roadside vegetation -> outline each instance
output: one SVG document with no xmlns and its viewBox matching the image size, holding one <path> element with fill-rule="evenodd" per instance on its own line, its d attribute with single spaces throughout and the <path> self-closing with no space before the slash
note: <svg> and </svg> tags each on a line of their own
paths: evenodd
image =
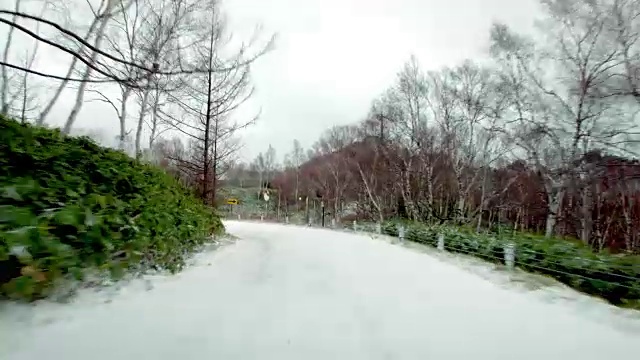
<svg viewBox="0 0 640 360">
<path fill-rule="evenodd" d="M 216 211 L 218 182 L 235 158 L 241 145 L 236 132 L 254 123 L 258 115 L 243 117 L 234 114 L 254 93 L 250 66 L 273 48 L 274 36 L 263 37 L 258 29 L 248 41 L 231 36 L 225 12 L 218 0 L 49 0 L 43 1 L 3 0 L 0 17 L 5 36 L 0 43 L 0 195 L 0 297 L 32 300 L 52 295 L 63 281 L 86 278 L 88 273 L 107 273 L 112 277 L 153 268 L 171 271 L 180 271 L 189 255 L 223 229 Z M 90 132 L 104 147 L 87 138 L 71 135 Z M 108 137 L 102 130 L 109 128 L 117 130 Z M 46 72 L 37 65 L 51 63 Z M 47 130 L 59 124 L 60 130 Z"/>
<path fill-rule="evenodd" d="M 0 294 L 4 297 L 30 300 L 46 297 L 59 281 L 67 279 L 82 280 L 86 270 L 105 271 L 117 278 L 128 270 L 163 269 L 174 272 L 183 268 L 187 256 L 209 240 L 211 235 L 223 231 L 223 227 L 217 215 L 179 181 L 155 166 L 139 162 L 122 152 L 101 147 L 88 138 L 65 136 L 59 131 L 23 124 L 0 117 Z"/>
</svg>

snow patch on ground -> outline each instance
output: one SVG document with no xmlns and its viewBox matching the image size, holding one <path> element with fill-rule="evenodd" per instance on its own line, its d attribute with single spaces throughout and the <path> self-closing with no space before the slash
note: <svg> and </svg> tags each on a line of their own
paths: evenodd
<svg viewBox="0 0 640 360">
<path fill-rule="evenodd" d="M 525 286 L 513 280 L 528 274 L 509 274 L 473 260 L 407 244 L 400 246 L 388 243 L 390 238 L 301 227 L 227 221 L 224 226 L 240 240 L 215 251 L 200 253 L 188 268 L 175 276 L 153 275 L 121 284 L 113 295 L 95 291 L 83 291 L 68 304 L 41 302 L 34 306 L 4 304 L 0 312 L 0 359 L 20 360 L 49 358 L 69 360 L 178 359 L 440 359 L 453 360 L 486 359 L 548 360 L 574 358 L 583 360 L 611 358 L 633 358 L 637 351 L 632 345 L 640 340 L 640 321 L 630 312 L 619 311 L 606 304 L 555 285 L 537 287 Z"/>
</svg>

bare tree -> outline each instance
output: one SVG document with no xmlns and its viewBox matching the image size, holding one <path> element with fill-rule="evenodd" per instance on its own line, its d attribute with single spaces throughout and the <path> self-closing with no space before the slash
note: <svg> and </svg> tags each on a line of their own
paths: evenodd
<svg viewBox="0 0 640 360">
<path fill-rule="evenodd" d="M 145 3 L 140 0 L 136 0 L 126 9 L 125 4 L 122 0 L 116 5 L 121 12 L 121 16 L 115 18 L 109 23 L 104 36 L 108 48 L 125 60 L 132 61 L 138 61 L 142 58 L 139 46 L 139 38 L 138 34 L 141 28 L 146 24 L 142 19 L 147 15 Z M 91 93 L 95 93 L 99 96 L 97 100 L 108 103 L 116 112 L 119 122 L 118 148 L 124 150 L 127 136 L 130 132 L 126 125 L 130 98 L 135 88 L 124 82 L 117 82 L 120 92 L 119 97 L 116 102 L 97 89 L 90 89 Z M 130 63 L 118 64 L 122 67 L 121 71 L 129 77 L 135 77 L 140 74 L 141 70 Z"/>
<path fill-rule="evenodd" d="M 530 41 L 513 34 L 503 25 L 494 26 L 492 35 L 494 48 L 509 64 L 510 74 L 505 76 L 510 82 L 516 119 L 517 129 L 513 134 L 519 146 L 524 149 L 544 180 L 549 209 L 545 234 L 550 237 L 553 233 L 567 188 L 577 186 L 581 171 L 579 161 L 590 149 L 601 148 L 616 151 L 626 132 L 633 127 L 633 119 L 625 118 L 611 102 L 603 100 L 602 89 L 610 78 L 610 71 L 618 65 L 619 49 L 610 45 L 604 32 L 607 20 L 597 8 L 598 2 L 583 2 L 543 1 L 549 17 L 544 22 L 544 32 L 548 37 L 546 43 L 536 46 Z M 588 225 L 583 222 L 582 226 L 585 230 Z"/>
<path fill-rule="evenodd" d="M 128 99 L 135 89 L 141 104 L 138 119 L 136 146 L 139 154 L 142 129 L 142 124 L 150 112 L 151 145 L 158 135 L 162 122 L 157 112 L 169 84 L 181 86 L 185 77 L 213 72 L 222 74 L 243 66 L 248 66 L 269 50 L 274 38 L 256 52 L 251 49 L 256 37 L 248 45 L 244 44 L 235 52 L 224 52 L 232 56 L 217 58 L 215 70 L 193 61 L 198 55 L 199 44 L 206 40 L 206 26 L 202 26 L 212 11 L 217 12 L 219 8 L 217 0 L 181 0 L 177 1 L 155 0 L 88 0 L 86 4 L 93 17 L 81 36 L 71 29 L 44 17 L 21 12 L 19 7 L 9 10 L 0 9 L 0 22 L 9 25 L 11 33 L 16 30 L 71 55 L 71 62 L 66 75 L 62 76 L 50 74 L 8 61 L 6 57 L 0 60 L 4 74 L 9 69 L 14 69 L 42 77 L 60 80 L 57 88 L 38 116 L 37 123 L 42 125 L 65 88 L 72 82 L 79 84 L 73 106 L 63 129 L 66 134 L 70 131 L 82 107 L 87 89 L 99 94 L 99 100 L 109 103 L 116 109 L 121 125 L 120 137 L 121 143 L 128 132 L 124 124 L 126 120 Z M 89 89 L 89 84 L 115 82 L 121 86 L 121 97 L 119 107 L 113 100 L 97 90 Z M 43 36 L 19 23 L 17 19 L 27 19 L 38 24 L 46 24 L 49 29 L 55 31 L 49 36 Z M 71 24 L 68 4 L 60 3 L 61 15 Z M 109 42 L 116 55 L 102 49 L 105 42 Z M 126 39 L 124 47 L 115 46 L 123 34 Z M 8 20 L 1 16 L 12 16 Z M 154 102 L 149 105 L 150 98 Z"/>
<path fill-rule="evenodd" d="M 134 33 L 130 37 L 134 43 L 134 58 L 139 61 L 148 61 L 154 69 L 172 69 L 179 65 L 181 57 L 180 53 L 190 51 L 192 47 L 211 48 L 209 56 L 211 60 L 209 63 L 203 62 L 202 68 L 214 69 L 214 63 L 218 54 L 214 54 L 221 35 L 219 11 L 217 2 L 210 0 L 180 0 L 169 3 L 157 0 L 147 0 L 142 15 L 144 20 L 139 29 L 132 29 Z M 180 80 L 176 84 L 172 84 L 172 77 L 164 77 L 150 72 L 146 79 L 147 85 L 138 89 L 133 89 L 138 96 L 139 104 L 135 136 L 136 155 L 141 152 L 143 129 L 146 117 L 151 114 L 151 132 L 150 141 L 152 145 L 160 124 L 158 117 L 163 94 L 171 88 L 181 86 Z M 214 18 L 206 20 L 211 24 L 210 37 L 191 31 L 193 27 L 203 23 L 197 18 L 200 13 L 212 14 Z M 139 69 L 128 67 L 129 72 L 138 73 Z M 190 46 L 183 44 L 186 39 Z M 207 56 L 201 52 L 198 56 Z"/>
<path fill-rule="evenodd" d="M 469 171 L 469 166 L 476 166 L 479 158 L 485 153 L 492 138 L 483 134 L 485 139 L 480 139 L 478 135 L 488 119 L 492 85 L 491 74 L 487 68 L 483 68 L 468 60 L 451 71 L 445 70 L 444 76 L 450 76 L 450 87 L 444 91 L 451 91 L 454 106 L 452 116 L 442 117 L 439 122 L 442 137 L 445 141 L 447 152 L 447 156 L 456 179 L 458 198 L 456 208 L 457 217 L 461 220 L 465 218 L 467 213 L 467 206 L 466 201 L 472 188 L 482 173 Z"/>
<path fill-rule="evenodd" d="M 296 211 L 300 210 L 299 209 L 300 171 L 300 166 L 304 163 L 305 157 L 304 151 L 299 141 L 296 138 L 293 142 L 292 152 L 288 155 L 288 159 L 293 172 L 295 177 L 294 199 L 296 206 Z"/>
<path fill-rule="evenodd" d="M 265 163 L 265 158 L 263 153 L 259 153 L 252 163 L 250 164 L 250 168 L 254 171 L 258 173 L 258 177 L 260 192 L 262 191 L 264 184 L 266 164 Z"/>
<path fill-rule="evenodd" d="M 444 192 L 446 190 L 441 186 L 436 189 L 436 183 L 444 183 L 438 180 L 450 181 L 446 170 L 436 173 L 435 168 L 447 164 L 449 168 L 455 163 L 455 159 L 450 156 L 457 153 L 453 146 L 456 140 L 455 126 L 457 119 L 455 113 L 457 101 L 450 69 L 443 69 L 439 71 L 432 71 L 427 74 L 430 91 L 426 98 L 428 110 L 434 120 L 434 125 L 422 135 L 425 137 L 423 150 L 424 170 L 427 188 L 426 195 L 428 219 L 437 214 L 442 219 L 449 217 L 446 199 L 440 199 L 439 204 L 435 204 L 436 191 Z M 445 165 L 445 169 L 450 170 Z"/>
<path fill-rule="evenodd" d="M 416 161 L 422 145 L 421 135 L 427 130 L 427 106 L 428 84 L 425 76 L 420 69 L 416 59 L 413 55 L 397 76 L 397 84 L 386 91 L 383 96 L 374 103 L 373 109 L 374 117 L 379 120 L 381 141 L 385 137 L 398 146 L 387 146 L 381 147 L 386 157 L 401 158 L 400 162 L 390 162 L 399 177 L 399 181 L 395 184 L 400 192 L 408 214 L 410 218 L 417 220 L 419 216 L 414 199 L 413 179 L 417 172 Z"/>
<path fill-rule="evenodd" d="M 341 153 L 357 140 L 357 128 L 352 126 L 334 126 L 326 131 L 321 137 L 316 145 L 319 154 L 323 155 L 322 166 L 326 173 L 329 177 L 329 181 L 325 182 L 326 186 L 324 197 L 328 200 L 332 200 L 333 214 L 337 222 L 341 212 L 343 203 L 345 199 L 344 194 L 351 183 L 352 179 L 352 174 L 348 167 L 348 157 Z"/>
<path fill-rule="evenodd" d="M 274 147 L 270 144 L 267 150 L 264 155 L 263 160 L 263 167 L 265 175 L 265 180 L 267 183 L 271 181 L 277 166 L 276 151 Z"/>
<path fill-rule="evenodd" d="M 389 173 L 386 169 L 383 153 L 381 147 L 383 146 L 379 132 L 380 126 L 368 122 L 364 122 L 359 130 L 361 141 L 355 144 L 347 152 L 347 160 L 349 161 L 350 169 L 355 169 L 354 182 L 358 179 L 362 186 L 356 186 L 356 191 L 364 191 L 366 198 L 374 210 L 374 216 L 378 221 L 383 222 L 385 217 L 386 210 L 384 201 L 388 183 Z"/>
<path fill-rule="evenodd" d="M 9 77 L 9 69 L 3 65 L 0 69 L 1 82 L 0 85 L 0 94 L 1 98 L 0 109 L 0 114 L 8 114 L 10 106 L 9 95 L 10 80 Z M 9 27 L 4 46 L 2 57 L 2 61 L 6 63 L 9 62 L 9 57 L 15 29 L 13 27 Z M 20 10 L 21 0 L 15 0 L 14 6 L 14 10 L 19 13 Z M 13 23 L 17 21 L 17 17 L 15 14 L 12 18 Z"/>
<path fill-rule="evenodd" d="M 96 23 L 96 29 L 93 35 L 93 45 L 96 49 L 100 49 L 103 41 L 106 28 L 110 20 L 115 16 L 126 10 L 132 4 L 134 0 L 126 0 L 126 3 L 122 4 L 124 0 L 102 0 L 97 10 L 90 6 Z M 77 90 L 74 104 L 63 128 L 64 133 L 69 133 L 84 103 L 85 91 L 93 70 L 91 67 L 87 66 L 82 74 L 81 79 L 85 80 L 80 83 Z M 92 50 L 88 62 L 95 63 L 99 55 L 98 51 Z"/>
<path fill-rule="evenodd" d="M 398 169 L 401 180 L 399 184 L 408 215 L 414 220 L 419 219 L 415 204 L 412 183 L 412 178 L 415 174 L 415 165 L 416 156 L 422 146 L 420 134 L 424 132 L 427 126 L 426 113 L 426 99 L 428 92 L 426 78 L 420 69 L 416 57 L 412 56 L 398 75 L 397 86 L 391 94 L 392 103 L 398 108 L 394 112 L 397 116 L 392 118 L 391 135 L 402 148 L 399 156 L 402 161 Z"/>
<path fill-rule="evenodd" d="M 0 69 L 0 113 L 11 114 L 20 118 L 23 123 L 27 118 L 27 114 L 36 109 L 32 104 L 35 99 L 35 97 L 29 86 L 29 73 L 25 72 L 20 76 L 16 73 L 12 73 L 10 67 L 2 66 Z M 2 55 L 2 63 L 8 63 L 12 57 L 17 58 L 12 50 L 14 39 L 15 27 L 9 27 Z M 32 68 L 39 49 L 39 42 L 36 41 L 31 51 L 26 50 L 22 66 L 28 69 Z M 20 12 L 24 0 L 15 0 L 14 7 L 14 12 Z M 48 4 L 47 0 L 40 8 L 40 16 L 44 13 Z M 13 14 L 12 19 L 12 23 L 18 23 L 18 16 Z M 39 34 L 40 24 L 36 24 L 35 32 Z M 19 102 L 18 106 L 15 102 Z"/>
<path fill-rule="evenodd" d="M 232 140 L 234 134 L 239 130 L 254 123 L 258 116 L 243 122 L 233 121 L 231 117 L 234 111 L 253 95 L 253 89 L 250 85 L 250 70 L 248 65 L 239 63 L 225 72 L 216 71 L 218 67 L 227 66 L 222 52 L 227 42 L 225 38 L 225 24 L 216 6 L 209 9 L 211 15 L 208 20 L 207 43 L 197 48 L 201 68 L 207 67 L 211 70 L 201 75 L 182 78 L 179 90 L 167 94 L 171 102 L 175 104 L 173 111 L 156 109 L 174 129 L 190 137 L 194 142 L 199 154 L 196 161 L 191 161 L 193 169 L 202 176 L 202 195 L 205 200 L 215 199 L 216 185 L 222 160 L 231 156 L 238 148 L 238 143 Z"/>
<path fill-rule="evenodd" d="M 541 41 L 514 33 L 505 26 L 495 25 L 491 32 L 492 62 L 469 62 L 423 75 L 415 61 L 409 61 L 399 74 L 398 80 L 374 103 L 370 116 L 359 124 L 359 134 L 346 142 L 337 141 L 339 133 L 323 133 L 300 172 L 300 182 L 305 191 L 322 195 L 325 201 L 337 195 L 359 210 L 357 215 L 381 221 L 390 215 L 433 221 L 431 215 L 444 223 L 451 220 L 472 221 L 478 232 L 495 225 L 509 226 L 511 230 L 545 232 L 547 236 L 561 235 L 580 238 L 598 251 L 606 247 L 636 251 L 639 242 L 637 194 L 640 187 L 638 160 L 628 158 L 636 153 L 638 96 L 636 71 L 640 63 L 637 41 L 640 34 L 640 0 L 551 0 L 542 2 L 546 12 L 538 30 L 545 38 Z"/>
<path fill-rule="evenodd" d="M 32 112 L 38 108 L 32 103 L 36 100 L 36 96 L 32 90 L 36 87 L 30 83 L 30 74 L 26 72 L 22 74 L 19 84 L 16 87 L 15 95 L 11 101 L 19 100 L 20 102 L 19 113 L 22 124 L 27 122 L 27 114 Z M 26 50 L 24 66 L 27 68 L 32 68 L 37 55 L 39 47 L 39 43 L 37 41 L 30 53 Z"/>
</svg>

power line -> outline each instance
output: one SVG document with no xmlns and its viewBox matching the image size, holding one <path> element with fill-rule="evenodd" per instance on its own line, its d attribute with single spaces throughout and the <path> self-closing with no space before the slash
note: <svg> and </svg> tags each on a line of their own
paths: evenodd
<svg viewBox="0 0 640 360">
<path fill-rule="evenodd" d="M 0 19 L 0 23 L 4 23 L 23 32 L 36 40 L 66 52 L 85 64 L 85 65 L 111 80 L 107 81 L 103 80 L 99 82 L 123 82 L 130 83 L 134 79 L 127 79 L 119 78 L 114 75 L 109 73 L 95 65 L 93 61 L 85 59 L 82 55 L 77 52 L 55 42 L 44 38 L 32 31 L 14 22 L 1 18 Z M 77 82 L 89 82 L 88 80 L 58 76 L 28 69 L 19 66 L 3 63 L 4 66 L 8 66 L 12 68 L 28 72 L 29 73 L 45 77 Z M 0 13 L 7 12 L 0 9 Z M 89 49 L 95 50 L 94 46 Z"/>
<path fill-rule="evenodd" d="M 30 69 L 3 61 L 0 65 L 46 78 L 76 82 L 87 82 L 98 83 L 119 82 L 134 87 L 144 87 L 145 85 L 137 83 L 147 80 L 150 75 L 167 76 L 212 73 L 224 73 L 249 65 L 267 51 L 273 40 L 261 51 L 243 60 L 244 51 L 240 51 L 236 57 L 214 69 L 193 67 L 193 69 L 185 69 L 178 55 L 177 70 L 164 70 L 159 68 L 159 64 L 155 63 L 149 67 L 111 54 L 94 46 L 72 31 L 54 22 L 41 17 L 11 10 L 0 10 L 0 15 L 9 15 L 43 23 L 53 28 L 76 41 L 83 47 L 118 64 L 137 69 L 143 72 L 137 77 L 121 77 L 107 71 L 111 66 L 98 61 L 88 59 L 78 52 L 56 42 L 45 38 L 17 23 L 0 17 L 0 22 L 16 29 L 36 40 L 56 48 L 69 54 L 107 79 L 83 79 L 59 76 Z"/>
<path fill-rule="evenodd" d="M 18 70 L 23 71 L 27 73 L 32 74 L 43 77 L 48 78 L 59 80 L 74 82 L 80 82 L 101 83 L 105 83 L 114 82 L 114 80 L 86 79 L 72 78 L 59 76 L 45 73 L 19 66 L 0 61 L 0 66 L 4 66 Z"/>
<path fill-rule="evenodd" d="M 138 64 L 114 56 L 92 45 L 75 33 L 52 21 L 36 16 L 20 12 L 5 10 L 0 10 L 0 14 L 6 14 L 21 17 L 48 25 L 65 34 L 71 37 L 87 48 L 96 53 L 106 57 L 119 63 L 143 70 L 147 72 L 152 73 L 154 70 Z M 28 30 L 16 23 L 0 18 L 0 22 L 3 22 L 26 33 L 30 36 L 38 40 L 43 41 L 59 48 L 67 52 L 71 52 L 59 45 L 53 45 L 48 41 L 43 39 L 36 34 Z M 76 52 L 74 56 L 81 58 Z"/>
</svg>

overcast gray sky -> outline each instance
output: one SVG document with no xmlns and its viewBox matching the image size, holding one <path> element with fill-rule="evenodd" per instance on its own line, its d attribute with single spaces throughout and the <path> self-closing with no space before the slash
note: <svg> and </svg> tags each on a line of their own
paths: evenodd
<svg viewBox="0 0 640 360">
<path fill-rule="evenodd" d="M 536 9 L 536 0 L 268 0 L 227 0 L 225 4 L 232 26 L 239 29 L 259 22 L 263 24 L 266 31 L 277 32 L 279 36 L 276 49 L 256 65 L 254 76 L 257 92 L 251 103 L 251 108 L 261 106 L 263 111 L 259 123 L 245 134 L 245 154 L 250 157 L 265 149 L 271 142 L 281 156 L 289 150 L 294 137 L 299 139 L 305 147 L 314 142 L 322 131 L 332 125 L 356 122 L 366 115 L 372 100 L 393 82 L 403 63 L 414 53 L 425 70 L 456 64 L 466 58 L 474 58 L 486 54 L 491 21 L 500 20 L 525 31 L 531 27 Z"/>
<path fill-rule="evenodd" d="M 536 0 L 260 0 L 223 0 L 223 6 L 236 39 L 248 38 L 257 24 L 264 25 L 264 34 L 277 33 L 278 37 L 275 49 L 256 64 L 253 69 L 254 82 L 257 89 L 255 96 L 236 116 L 250 116 L 261 107 L 262 115 L 256 125 L 242 133 L 244 145 L 242 157 L 248 161 L 271 144 L 276 148 L 279 158 L 289 151 L 293 140 L 298 138 L 305 148 L 310 146 L 322 131 L 333 125 L 351 123 L 361 120 L 366 114 L 373 99 L 393 83 L 396 73 L 411 54 L 415 54 L 425 70 L 454 65 L 466 58 L 478 58 L 486 55 L 490 26 L 493 20 L 503 21 L 519 30 L 530 29 L 536 13 Z M 77 128 L 101 130 L 108 138 L 114 138 L 118 131 L 116 115 L 107 105 L 95 103 L 85 105 L 76 124 Z M 56 73 L 64 73 L 67 61 L 61 54 L 49 54 L 50 50 L 46 49 L 47 55 L 39 59 L 38 66 L 50 69 L 57 68 Z M 70 93 L 54 110 L 52 118 L 56 124 L 62 124 L 73 100 Z M 10 0 L 1 0 L 4 7 Z"/>
</svg>

